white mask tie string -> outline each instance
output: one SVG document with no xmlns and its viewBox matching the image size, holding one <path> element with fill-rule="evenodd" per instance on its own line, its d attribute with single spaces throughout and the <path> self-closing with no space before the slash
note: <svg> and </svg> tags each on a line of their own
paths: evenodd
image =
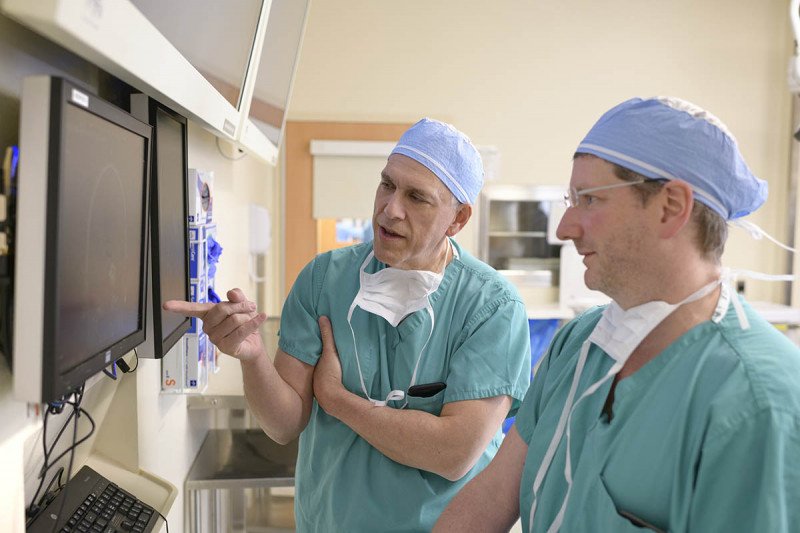
<svg viewBox="0 0 800 533">
<path fill-rule="evenodd" d="M 731 225 L 736 226 L 748 232 L 753 239 L 760 240 L 765 237 L 778 246 L 790 252 L 797 253 L 796 249 L 787 245 L 782 243 L 770 235 L 756 224 L 750 221 L 741 218 L 730 221 Z"/>
<path fill-rule="evenodd" d="M 409 387 L 415 385 L 422 356 L 431 338 L 435 325 L 435 319 L 429 296 L 438 289 L 443 277 L 451 251 L 455 257 L 456 253 L 450 240 L 446 238 L 447 247 L 441 272 L 437 274 L 425 271 L 399 271 L 393 268 L 392 271 L 406 277 L 409 272 L 420 275 L 410 278 L 427 285 L 424 289 L 424 296 L 419 297 L 403 310 L 397 304 L 391 308 L 382 306 L 378 299 L 366 300 L 360 295 L 364 290 L 369 275 L 364 270 L 374 256 L 374 250 L 370 252 L 359 270 L 361 288 L 348 309 L 347 321 L 351 333 L 361 389 L 366 399 L 377 406 L 386 406 L 389 401 L 407 400 L 400 408 L 405 408 L 408 403 L 405 392 L 397 389 L 390 391 L 385 400 L 376 400 L 371 398 L 367 390 L 357 350 L 357 344 L 352 323 L 352 317 L 356 307 L 362 307 L 367 311 L 381 316 L 391 323 L 393 327 L 397 326 L 404 316 L 419 309 L 420 303 L 422 308 L 426 309 L 431 319 L 431 327 L 427 338 L 416 359 Z M 396 300 L 406 295 L 402 294 L 388 295 Z"/>
</svg>

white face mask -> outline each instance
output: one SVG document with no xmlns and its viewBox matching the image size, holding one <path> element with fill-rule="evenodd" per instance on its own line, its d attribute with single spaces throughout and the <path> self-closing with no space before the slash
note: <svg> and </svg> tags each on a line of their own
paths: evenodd
<svg viewBox="0 0 800 533">
<path fill-rule="evenodd" d="M 428 296 L 437 290 L 443 278 L 443 274 L 428 271 L 410 270 L 405 270 L 389 267 L 374 273 L 365 273 L 365 268 L 375 253 L 371 252 L 362 266 L 360 273 L 360 288 L 351 306 L 357 306 L 368 312 L 381 316 L 395 328 L 404 318 L 413 313 L 429 306 Z"/>
<path fill-rule="evenodd" d="M 355 336 L 351 321 L 355 308 L 359 307 L 368 312 L 382 317 L 395 328 L 404 318 L 422 309 L 426 309 L 431 318 L 431 329 L 421 351 L 418 355 L 409 387 L 415 384 L 417 372 L 422 353 L 431 337 L 435 322 L 433 310 L 428 297 L 437 290 L 442 281 L 449 254 L 446 253 L 441 273 L 415 270 L 405 270 L 392 267 L 388 267 L 375 273 L 368 273 L 364 270 L 374 256 L 374 250 L 367 256 L 360 269 L 360 287 L 350 307 L 347 318 L 353 338 L 356 360 L 363 394 L 376 405 L 383 405 L 392 400 L 402 400 L 405 396 L 405 392 L 400 390 L 392 390 L 384 401 L 372 400 L 367 392 L 359 361 Z M 447 238 L 448 250 L 454 250 Z"/>
<path fill-rule="evenodd" d="M 572 414 L 580 401 L 592 394 L 608 380 L 620 372 L 628 358 L 643 340 L 666 318 L 680 306 L 699 299 L 709 294 L 720 284 L 721 280 L 714 280 L 675 305 L 662 301 L 653 301 L 625 310 L 613 301 L 605 309 L 601 318 L 588 338 L 583 344 L 569 393 L 554 434 L 533 483 L 533 502 L 529 517 L 529 530 L 532 531 L 537 500 L 536 496 L 562 438 L 566 430 L 567 441 L 566 462 L 564 472 L 568 487 L 559 512 L 547 531 L 549 533 L 558 531 L 563 521 L 572 483 L 570 448 L 570 422 Z M 577 401 L 573 401 L 591 343 L 598 346 L 615 361 L 605 376 L 588 387 Z"/>
</svg>

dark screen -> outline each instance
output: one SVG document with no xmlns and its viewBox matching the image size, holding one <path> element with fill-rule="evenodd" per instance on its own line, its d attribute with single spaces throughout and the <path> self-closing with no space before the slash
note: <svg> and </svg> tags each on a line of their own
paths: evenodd
<svg viewBox="0 0 800 533">
<path fill-rule="evenodd" d="M 73 105 L 66 105 L 64 116 L 59 193 L 58 231 L 59 235 L 56 264 L 57 322 L 54 347 L 59 361 L 58 367 L 64 370 L 72 368 L 140 329 L 142 325 L 141 279 L 142 273 L 143 202 L 146 162 L 146 146 L 144 138 Z"/>
<path fill-rule="evenodd" d="M 157 170 L 159 252 L 160 303 L 171 299 L 188 300 L 186 281 L 188 277 L 186 261 L 187 253 L 186 219 L 184 190 L 186 180 L 184 154 L 183 125 L 158 109 L 157 114 Z M 185 321 L 185 317 L 178 314 L 161 311 L 162 342 Z"/>
</svg>

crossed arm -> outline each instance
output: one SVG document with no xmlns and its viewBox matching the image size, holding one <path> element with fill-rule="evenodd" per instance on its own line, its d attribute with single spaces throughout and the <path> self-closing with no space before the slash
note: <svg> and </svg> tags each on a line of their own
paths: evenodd
<svg viewBox="0 0 800 533">
<path fill-rule="evenodd" d="M 240 290 L 235 289 L 227 293 L 229 301 L 216 304 L 171 301 L 164 304 L 164 309 L 203 319 L 203 330 L 220 350 L 240 360 L 243 374 L 245 395 L 252 410 L 263 430 L 276 442 L 286 443 L 297 437 L 307 425 L 314 397 L 327 413 L 341 421 L 389 458 L 408 466 L 432 472 L 451 480 L 459 479 L 472 468 L 496 432 L 509 410 L 512 398 L 504 396 L 447 403 L 439 416 L 420 411 L 379 407 L 344 388 L 341 379 L 341 369 L 329 320 L 323 316 L 319 322 L 323 345 L 322 355 L 316 366 L 308 365 L 278 349 L 273 363 L 264 350 L 257 330 L 267 316 L 256 312 L 254 303 L 248 301 Z"/>
</svg>

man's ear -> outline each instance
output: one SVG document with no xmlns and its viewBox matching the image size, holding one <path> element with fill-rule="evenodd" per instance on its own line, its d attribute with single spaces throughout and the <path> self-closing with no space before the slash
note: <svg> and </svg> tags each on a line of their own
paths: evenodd
<svg viewBox="0 0 800 533">
<path fill-rule="evenodd" d="M 675 236 L 690 220 L 693 209 L 693 192 L 689 184 L 680 180 L 669 180 L 665 184 L 659 196 L 661 196 L 659 205 L 661 210 L 660 231 L 661 238 L 670 238 Z"/>
<path fill-rule="evenodd" d="M 456 235 L 461 230 L 471 217 L 472 213 L 472 206 L 468 204 L 459 204 L 453 220 L 447 229 L 446 234 L 447 236 L 452 237 Z"/>
</svg>

